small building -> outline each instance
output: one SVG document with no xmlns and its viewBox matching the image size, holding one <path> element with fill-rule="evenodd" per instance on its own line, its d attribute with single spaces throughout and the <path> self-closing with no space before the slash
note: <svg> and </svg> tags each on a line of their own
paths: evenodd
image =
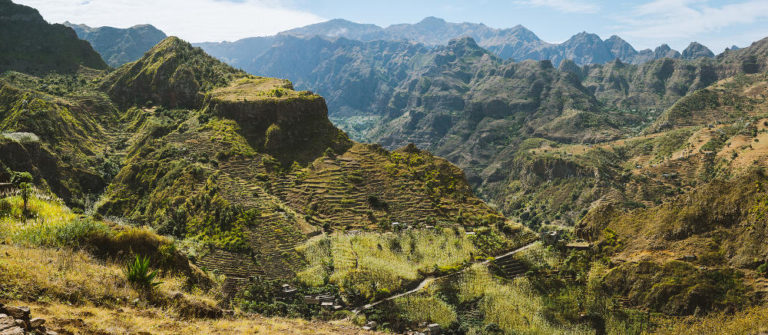
<svg viewBox="0 0 768 335">
<path fill-rule="evenodd" d="M 320 304 L 320 300 L 315 296 L 304 296 L 304 302 L 307 304 L 311 305 L 315 305 Z"/>
<path fill-rule="evenodd" d="M 11 183 L 0 183 L 0 193 L 4 193 L 13 191 L 15 188 L 15 186 Z"/>
<path fill-rule="evenodd" d="M 426 330 L 425 331 L 426 334 L 434 335 L 438 335 L 441 334 L 441 329 L 440 325 L 436 323 L 433 323 L 428 325 Z"/>
<path fill-rule="evenodd" d="M 328 309 L 333 309 L 334 303 L 332 302 L 321 302 L 320 306 L 323 308 Z"/>
<path fill-rule="evenodd" d="M 289 284 L 283 284 L 282 287 L 282 293 L 285 295 L 292 295 L 296 293 L 297 291 L 297 289 L 293 287 Z"/>
</svg>

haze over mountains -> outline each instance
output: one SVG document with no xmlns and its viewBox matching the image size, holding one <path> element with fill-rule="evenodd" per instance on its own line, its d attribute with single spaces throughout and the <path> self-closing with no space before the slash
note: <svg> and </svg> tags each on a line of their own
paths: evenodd
<svg viewBox="0 0 768 335">
<path fill-rule="evenodd" d="M 263 53 L 272 46 L 281 42 L 285 36 L 308 38 L 318 36 L 326 38 L 343 38 L 365 42 L 376 41 L 409 41 L 431 47 L 447 44 L 450 40 L 462 37 L 471 37 L 481 46 L 501 58 L 518 61 L 527 60 L 551 60 L 556 67 L 566 58 L 579 65 L 600 64 L 619 59 L 626 63 L 638 64 L 666 57 L 692 59 L 715 56 L 706 46 L 693 42 L 681 53 L 664 44 L 654 49 L 636 50 L 632 45 L 615 35 L 603 41 L 598 35 L 585 32 L 579 33 L 562 43 L 549 43 L 542 40 L 533 32 L 520 25 L 505 29 L 492 28 L 483 24 L 467 23 L 451 23 L 435 17 L 429 17 L 416 24 L 397 24 L 384 28 L 370 24 L 361 24 L 341 19 L 336 19 L 286 31 L 274 36 L 248 38 L 232 42 L 210 42 L 194 44 L 236 67 L 247 68 Z M 80 38 L 91 41 L 112 67 L 140 57 L 139 50 L 151 47 L 150 42 L 159 42 L 158 38 L 165 35 L 155 28 L 146 25 L 125 29 L 106 27 L 96 28 L 66 23 L 76 30 Z M 106 50 L 108 44 L 115 48 L 127 48 L 131 51 Z M 122 42 L 109 41 L 117 39 Z"/>
<path fill-rule="evenodd" d="M 429 17 L 415 24 L 398 24 L 383 28 L 373 25 L 356 23 L 340 19 L 333 20 L 287 31 L 280 34 L 302 37 L 322 36 L 329 37 L 342 37 L 354 40 L 366 41 L 385 40 L 389 41 L 404 40 L 420 43 L 431 46 L 447 44 L 452 39 L 463 37 L 471 37 L 482 47 L 502 58 L 520 61 L 528 59 L 537 60 L 551 60 L 556 67 L 566 58 L 580 65 L 604 63 L 618 58 L 624 62 L 636 64 L 664 57 L 680 58 L 681 54 L 665 45 L 660 46 L 654 50 L 649 49 L 637 51 L 627 42 L 615 35 L 604 41 L 597 35 L 584 32 L 575 35 L 565 42 L 558 44 L 542 41 L 535 33 L 520 25 L 506 29 L 491 28 L 483 24 L 465 23 L 451 23 L 439 18 Z M 700 57 L 714 57 L 712 53 L 704 50 L 698 51 L 703 46 L 693 43 L 688 49 L 697 49 L 684 53 L 688 60 Z"/>
</svg>

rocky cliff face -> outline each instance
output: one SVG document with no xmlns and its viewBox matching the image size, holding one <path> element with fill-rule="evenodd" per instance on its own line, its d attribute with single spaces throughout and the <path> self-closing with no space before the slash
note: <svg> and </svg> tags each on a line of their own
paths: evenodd
<svg viewBox="0 0 768 335">
<path fill-rule="evenodd" d="M 343 133 L 332 125 L 328 119 L 326 102 L 323 98 L 310 92 L 294 92 L 289 82 L 269 79 L 242 79 L 231 86 L 216 90 L 210 94 L 203 108 L 213 115 L 235 121 L 241 134 L 247 139 L 252 147 L 259 149 L 263 148 L 277 158 L 287 164 L 297 161 L 304 164 L 322 155 L 325 150 L 330 148 L 338 152 L 344 152 L 351 144 Z M 246 91 L 253 88 L 256 93 Z"/>
</svg>

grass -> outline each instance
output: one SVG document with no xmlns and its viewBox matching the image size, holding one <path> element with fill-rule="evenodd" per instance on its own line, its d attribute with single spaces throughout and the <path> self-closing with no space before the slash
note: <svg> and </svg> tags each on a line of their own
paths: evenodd
<svg viewBox="0 0 768 335">
<path fill-rule="evenodd" d="M 10 209 L 4 215 L 0 212 L 0 240 L 28 246 L 37 246 L 56 247 L 71 246 L 76 247 L 81 245 L 91 236 L 98 234 L 106 234 L 110 231 L 107 225 L 85 218 L 81 218 L 66 207 L 57 202 L 43 200 L 37 197 L 31 197 L 28 205 L 31 218 L 21 221 L 23 201 L 19 195 L 1 200 L 6 201 Z"/>
<path fill-rule="evenodd" d="M 268 318 L 256 315 L 248 315 L 248 317 L 226 318 L 216 320 L 202 319 L 181 319 L 169 317 L 164 309 L 129 306 L 113 309 L 90 305 L 74 306 L 58 303 L 29 303 L 25 301 L 10 301 L 9 305 L 25 305 L 31 307 L 33 316 L 47 319 L 46 327 L 65 334 L 140 334 L 144 333 L 173 335 L 178 334 L 251 334 L 276 335 L 289 334 L 303 335 L 318 334 L 322 335 L 339 334 L 345 335 L 360 334 L 375 334 L 371 332 L 367 332 L 343 322 L 329 323 L 296 319 L 276 318 L 272 317 Z"/>
<path fill-rule="evenodd" d="M 658 320 L 661 325 L 656 331 L 657 334 L 670 335 L 708 335 L 731 334 L 759 334 L 768 331 L 768 306 L 757 306 L 740 311 L 732 314 L 728 313 L 721 313 L 713 314 L 703 317 L 694 316 L 677 319 L 668 319 Z"/>
<path fill-rule="evenodd" d="M 395 304 L 400 311 L 402 318 L 413 323 L 432 322 L 440 324 L 444 329 L 449 327 L 453 323 L 457 321 L 457 314 L 453 306 L 442 300 L 432 295 L 410 295 L 395 300 Z"/>
<path fill-rule="evenodd" d="M 544 334 L 586 334 L 592 332 L 577 327 L 569 328 L 563 328 L 552 325 L 540 314 L 544 307 L 543 299 L 537 294 L 528 278 L 518 278 L 507 284 L 494 279 L 486 267 L 481 265 L 475 265 L 462 274 L 457 284 L 459 302 L 464 303 L 477 301 L 477 306 L 485 316 L 484 320 L 485 324 L 494 323 L 507 333 Z"/>
<path fill-rule="evenodd" d="M 395 292 L 403 289 L 405 285 L 422 277 L 426 274 L 449 268 L 458 268 L 480 253 L 461 228 L 456 233 L 450 229 L 442 231 L 421 230 L 404 232 L 397 234 L 364 233 L 357 235 L 337 234 L 315 238 L 298 248 L 310 265 L 303 271 L 298 273 L 299 280 L 309 285 L 316 286 L 329 282 L 340 286 L 344 293 L 361 296 L 367 299 L 375 298 L 380 292 Z"/>
<path fill-rule="evenodd" d="M 321 97 L 307 92 L 303 92 L 294 91 L 292 85 L 288 80 L 260 77 L 247 77 L 241 78 L 233 82 L 230 86 L 216 89 L 211 92 L 212 96 L 218 100 L 227 101 L 256 101 L 268 99 L 272 100 L 283 99 L 309 99 L 313 100 Z"/>
</svg>

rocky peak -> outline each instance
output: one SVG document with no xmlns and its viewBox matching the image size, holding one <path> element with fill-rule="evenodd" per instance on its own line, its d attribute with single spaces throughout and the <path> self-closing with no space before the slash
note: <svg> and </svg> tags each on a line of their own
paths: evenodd
<svg viewBox="0 0 768 335">
<path fill-rule="evenodd" d="M 447 22 L 443 19 L 432 16 L 425 18 L 416 25 L 433 26 L 437 26 L 446 24 Z"/>
<path fill-rule="evenodd" d="M 604 42 L 606 46 L 616 58 L 620 59 L 624 61 L 630 60 L 633 57 L 638 53 L 634 47 L 630 44 L 618 36 L 617 35 L 613 35 Z"/>
<path fill-rule="evenodd" d="M 661 46 L 657 47 L 654 51 L 654 55 L 655 59 L 666 58 L 680 58 L 681 56 L 679 52 L 670 48 L 668 44 L 662 44 Z"/>
<path fill-rule="evenodd" d="M 457 57 L 474 56 L 478 56 L 487 53 L 487 51 L 479 46 L 473 38 L 469 37 L 462 37 L 449 41 L 448 45 L 446 49 L 454 53 Z"/>
<path fill-rule="evenodd" d="M 691 60 L 699 58 L 714 58 L 714 53 L 709 49 L 705 46 L 697 42 L 692 42 L 682 53 L 682 58 L 685 59 Z"/>
<path fill-rule="evenodd" d="M 213 58 L 198 48 L 193 47 L 188 43 L 176 37 L 168 37 L 155 46 L 136 62 L 127 64 L 119 68 L 104 80 L 102 87 L 121 107 L 128 107 L 135 105 L 158 104 L 171 108 L 192 108 L 199 107 L 203 93 L 218 87 L 227 86 L 234 78 L 247 76 L 244 72 L 235 69 Z"/>
</svg>

